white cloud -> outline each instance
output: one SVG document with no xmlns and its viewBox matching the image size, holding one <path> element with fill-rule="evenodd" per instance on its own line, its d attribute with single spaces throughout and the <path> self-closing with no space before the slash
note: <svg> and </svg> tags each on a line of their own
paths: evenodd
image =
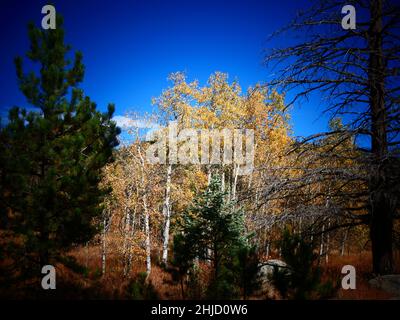
<svg viewBox="0 0 400 320">
<path fill-rule="evenodd" d="M 116 116 L 111 119 L 116 122 L 117 126 L 125 130 L 133 128 L 148 129 L 158 129 L 159 127 L 160 126 L 156 123 L 148 120 L 142 119 L 132 119 L 128 117 L 124 116 Z"/>
</svg>

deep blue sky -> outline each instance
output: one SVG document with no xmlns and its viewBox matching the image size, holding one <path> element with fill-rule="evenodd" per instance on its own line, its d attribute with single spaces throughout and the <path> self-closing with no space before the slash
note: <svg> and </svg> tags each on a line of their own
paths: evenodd
<svg viewBox="0 0 400 320">
<path fill-rule="evenodd" d="M 273 42 L 266 42 L 267 36 L 287 23 L 293 18 L 297 10 L 303 9 L 309 5 L 308 0 L 220 1 L 164 1 L 78 0 L 58 1 L 52 1 L 58 12 L 64 16 L 67 43 L 83 53 L 86 73 L 82 88 L 98 105 L 101 110 L 105 110 L 107 103 L 113 101 L 116 105 L 116 115 L 123 115 L 131 109 L 140 113 L 151 110 L 151 98 L 160 95 L 161 91 L 168 86 L 167 77 L 170 72 L 185 71 L 190 80 L 198 79 L 203 85 L 210 74 L 216 71 L 228 72 L 231 80 L 237 78 L 244 89 L 258 82 L 266 82 L 271 75 L 262 63 L 263 49 L 286 43 L 285 37 Z M 14 105 L 29 107 L 17 86 L 13 60 L 16 55 L 24 55 L 29 45 L 26 29 L 28 21 L 33 21 L 39 25 L 42 18 L 41 8 L 48 1 L 0 0 L 0 30 L 2 45 L 0 52 L 0 108 L 3 119 L 5 110 Z M 327 129 L 327 118 L 322 116 L 315 100 L 292 110 L 292 119 L 295 135 L 306 135 Z"/>
</svg>

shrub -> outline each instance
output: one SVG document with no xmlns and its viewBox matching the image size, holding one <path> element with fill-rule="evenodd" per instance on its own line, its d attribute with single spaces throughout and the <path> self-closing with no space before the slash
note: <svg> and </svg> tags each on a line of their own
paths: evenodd
<svg viewBox="0 0 400 320">
<path fill-rule="evenodd" d="M 128 297 L 134 300 L 156 300 L 160 298 L 156 290 L 150 281 L 147 280 L 147 272 L 139 272 L 135 278 L 131 280 L 127 288 Z"/>
</svg>

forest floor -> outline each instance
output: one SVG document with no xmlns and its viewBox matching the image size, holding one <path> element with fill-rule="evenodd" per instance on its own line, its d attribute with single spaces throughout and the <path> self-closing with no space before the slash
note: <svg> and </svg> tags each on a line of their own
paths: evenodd
<svg viewBox="0 0 400 320">
<path fill-rule="evenodd" d="M 63 295 L 63 298 L 84 298 L 95 299 L 99 298 L 114 299 L 125 299 L 130 298 L 127 289 L 130 280 L 123 276 L 123 270 L 116 256 L 110 254 L 107 258 L 106 271 L 105 276 L 101 276 L 101 261 L 100 248 L 90 247 L 73 251 L 72 255 L 76 257 L 77 261 L 88 268 L 89 272 L 82 276 L 82 274 L 75 274 L 62 267 L 58 279 L 62 278 L 63 284 L 72 283 L 80 289 L 81 294 L 77 293 L 75 289 L 73 296 Z M 365 251 L 357 254 L 350 254 L 342 256 L 331 254 L 327 262 L 324 258 L 320 265 L 322 272 L 322 280 L 329 280 L 340 284 L 343 276 L 340 271 L 344 265 L 351 265 L 356 268 L 356 290 L 345 290 L 340 288 L 331 299 L 365 299 L 369 300 L 382 299 L 393 299 L 394 295 L 378 289 L 370 287 L 368 281 L 374 277 L 371 273 L 371 256 L 370 252 Z M 160 299 L 182 299 L 181 288 L 179 283 L 173 282 L 170 274 L 157 265 L 153 265 L 150 277 L 149 278 L 157 293 Z M 138 273 L 145 271 L 143 263 L 133 262 L 133 267 L 131 271 L 131 277 L 135 277 Z M 396 268 L 395 273 L 400 274 L 400 251 L 395 252 L 395 262 Z M 253 297 L 259 299 L 263 297 Z"/>
</svg>

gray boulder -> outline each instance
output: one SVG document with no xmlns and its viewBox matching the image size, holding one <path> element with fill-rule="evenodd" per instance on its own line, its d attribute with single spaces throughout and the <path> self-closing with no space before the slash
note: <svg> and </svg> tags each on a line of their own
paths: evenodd
<svg viewBox="0 0 400 320">
<path fill-rule="evenodd" d="M 259 273 L 258 271 L 259 277 L 263 278 L 268 279 L 268 277 L 272 275 L 273 272 L 275 267 L 277 267 L 279 269 L 288 268 L 288 266 L 284 261 L 277 259 L 272 259 L 268 260 L 259 264 Z"/>
<path fill-rule="evenodd" d="M 392 294 L 396 297 L 400 297 L 400 275 L 386 275 L 382 276 L 379 276 L 369 281 L 370 286 L 376 288 L 380 289 Z"/>
<path fill-rule="evenodd" d="M 279 269 L 288 268 L 288 265 L 284 261 L 277 259 L 270 259 L 259 264 L 258 276 L 260 283 L 260 289 L 256 295 L 261 296 L 264 298 L 276 298 L 277 293 L 271 283 L 270 278 L 274 271 L 275 266 Z"/>
</svg>

